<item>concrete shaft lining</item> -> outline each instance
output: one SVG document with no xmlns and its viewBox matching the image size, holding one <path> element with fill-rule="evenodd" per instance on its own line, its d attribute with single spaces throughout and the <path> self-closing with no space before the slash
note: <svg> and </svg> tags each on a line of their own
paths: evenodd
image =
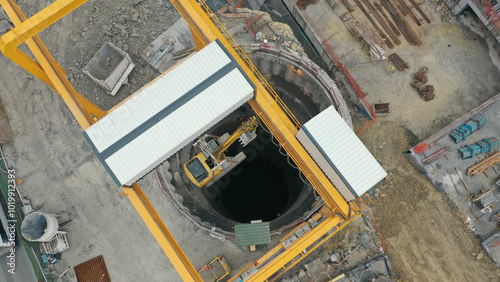
<svg viewBox="0 0 500 282">
<path fill-rule="evenodd" d="M 264 74 L 270 74 L 281 77 L 286 81 L 293 84 L 302 89 L 311 99 L 321 111 L 331 105 L 333 105 L 337 111 L 351 128 L 353 128 L 352 121 L 347 105 L 340 91 L 335 83 L 323 69 L 302 54 L 291 50 L 286 50 L 276 45 L 267 43 L 269 44 L 254 44 L 250 45 L 252 54 L 251 59 L 259 71 Z M 290 65 L 300 70 L 300 74 L 289 67 Z"/>
</svg>

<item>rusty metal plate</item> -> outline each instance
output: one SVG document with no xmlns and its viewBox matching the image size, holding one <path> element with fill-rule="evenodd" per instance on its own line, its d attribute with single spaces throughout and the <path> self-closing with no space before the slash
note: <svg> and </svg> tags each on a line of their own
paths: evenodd
<svg viewBox="0 0 500 282">
<path fill-rule="evenodd" d="M 75 272 L 78 282 L 111 282 L 104 260 L 102 255 L 97 257 L 74 267 Z"/>
</svg>

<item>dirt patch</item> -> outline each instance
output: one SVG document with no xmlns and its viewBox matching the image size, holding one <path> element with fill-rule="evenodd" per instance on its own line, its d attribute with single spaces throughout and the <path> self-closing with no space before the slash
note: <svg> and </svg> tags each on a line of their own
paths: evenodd
<svg viewBox="0 0 500 282">
<path fill-rule="evenodd" d="M 452 201 L 437 191 L 401 154 L 406 149 L 414 142 L 406 129 L 394 122 L 377 121 L 362 134 L 361 139 L 375 156 L 382 161 L 388 174 L 387 178 L 374 190 L 369 203 L 374 213 L 375 219 L 381 230 L 386 242 L 386 250 L 398 279 L 405 281 L 497 281 L 500 276 L 500 271 L 493 262 L 486 257 L 478 260 L 473 255 L 481 252 L 479 241 L 467 228 L 463 221 L 460 213 Z"/>
</svg>

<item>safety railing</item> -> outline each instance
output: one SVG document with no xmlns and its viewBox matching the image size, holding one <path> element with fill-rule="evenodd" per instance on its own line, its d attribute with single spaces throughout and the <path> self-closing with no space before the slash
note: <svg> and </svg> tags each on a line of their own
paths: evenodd
<svg viewBox="0 0 500 282">
<path fill-rule="evenodd" d="M 204 1 L 199 1 L 200 6 L 202 7 L 228 41 L 230 42 L 232 46 L 239 55 L 250 69 L 257 77 L 261 83 L 265 86 L 266 90 L 271 94 L 275 101 L 281 108 L 290 119 L 297 129 L 300 129 L 301 125 L 297 119 L 278 95 L 263 76 L 258 70 L 239 45 L 232 37 L 220 21 L 215 15 Z"/>
</svg>

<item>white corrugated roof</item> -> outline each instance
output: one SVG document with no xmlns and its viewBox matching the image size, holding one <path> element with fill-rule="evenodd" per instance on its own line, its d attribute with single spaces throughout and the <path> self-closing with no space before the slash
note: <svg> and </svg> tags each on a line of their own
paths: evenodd
<svg viewBox="0 0 500 282">
<path fill-rule="evenodd" d="M 148 85 L 140 90 L 129 100 L 86 130 L 84 134 L 101 161 L 118 185 L 131 185 L 195 138 L 253 97 L 254 86 L 240 70 L 237 63 L 217 41 L 210 44 L 175 68 L 163 74 Z"/>
<path fill-rule="evenodd" d="M 381 180 L 387 175 L 381 166 L 342 118 L 335 110 L 333 106 L 330 106 L 312 119 L 303 125 L 297 136 L 299 140 L 329 178 L 335 186 L 346 186 L 355 197 L 359 197 Z M 332 168 L 339 177 L 328 175 Z M 346 199 L 351 200 L 349 196 L 347 196 L 339 189 Z M 319 157 L 311 151 L 315 151 L 321 154 Z M 345 183 L 338 183 L 339 179 Z"/>
</svg>

